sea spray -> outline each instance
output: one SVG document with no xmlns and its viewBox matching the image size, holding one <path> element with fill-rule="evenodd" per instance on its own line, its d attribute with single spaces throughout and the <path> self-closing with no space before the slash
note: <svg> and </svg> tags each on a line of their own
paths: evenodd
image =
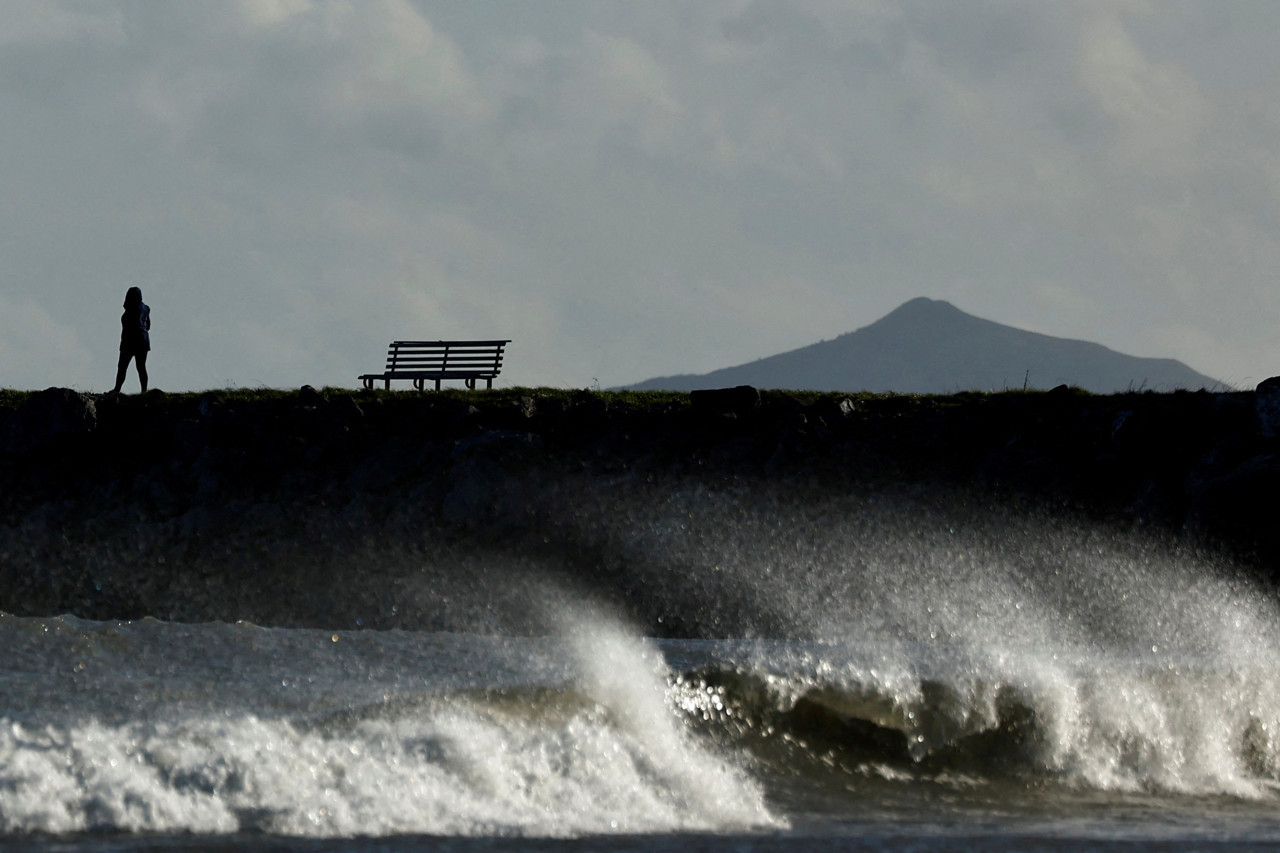
<svg viewBox="0 0 1280 853">
<path fill-rule="evenodd" d="M 624 796 L 651 795 L 669 812 L 669 823 L 748 827 L 778 823 L 765 808 L 761 789 L 739 768 L 708 750 L 707 746 L 691 738 L 690 732 L 678 723 L 667 688 L 668 669 L 660 653 L 651 643 L 633 638 L 601 622 L 589 622 L 575 627 L 572 640 L 583 671 L 585 691 L 610 712 L 618 727 L 642 747 L 643 752 L 623 760 L 638 759 L 636 770 L 651 780 L 646 785 L 630 785 Z"/>
<path fill-rule="evenodd" d="M 972 643 L 975 655 L 1036 646 L 1051 652 L 1063 643 L 1111 649 L 1228 653 L 1233 645 L 1244 655 L 1257 655 L 1259 640 L 1273 653 L 1280 646 L 1268 639 L 1277 620 L 1273 602 L 1228 559 L 1168 536 L 1066 515 L 1058 517 L 940 488 L 887 490 L 876 495 L 849 494 L 749 482 L 728 482 L 713 488 L 697 483 L 623 481 L 612 488 L 608 504 L 587 493 L 560 508 L 555 520 L 566 550 L 597 555 L 601 574 L 624 585 L 628 602 L 655 630 L 677 636 L 746 637 L 828 640 L 864 638 Z"/>
<path fill-rule="evenodd" d="M 1277 782 L 1276 732 L 1280 730 L 1280 613 L 1272 599 L 1221 556 L 1155 534 L 931 493 L 841 497 L 743 485 L 636 485 L 614 507 L 581 510 L 596 545 L 606 539 L 634 585 L 650 591 L 667 620 L 708 632 L 719 629 L 757 643 L 750 659 L 712 664 L 709 687 L 723 689 L 723 707 L 806 738 L 821 730 L 824 747 L 888 760 L 910 773 L 1014 775 L 1099 790 L 1268 797 Z M 692 718 L 711 718 L 736 727 L 692 689 L 678 699 Z M 693 671 L 690 684 L 701 684 L 704 673 Z"/>
</svg>

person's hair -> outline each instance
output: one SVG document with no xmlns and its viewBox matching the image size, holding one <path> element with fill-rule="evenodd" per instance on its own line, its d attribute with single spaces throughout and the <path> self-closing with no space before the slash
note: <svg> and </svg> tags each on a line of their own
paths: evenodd
<svg viewBox="0 0 1280 853">
<path fill-rule="evenodd" d="M 124 308 L 137 307 L 142 301 L 142 292 L 138 286 L 128 288 L 123 306 Z"/>
</svg>

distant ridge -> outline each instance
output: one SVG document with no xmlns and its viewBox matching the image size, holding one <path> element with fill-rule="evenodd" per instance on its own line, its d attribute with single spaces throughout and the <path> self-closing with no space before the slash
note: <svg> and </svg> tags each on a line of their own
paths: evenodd
<svg viewBox="0 0 1280 853">
<path fill-rule="evenodd" d="M 690 390 L 746 385 L 769 389 L 919 393 L 945 393 L 1033 388 L 1046 389 L 1065 384 L 1097 393 L 1143 390 L 1203 389 L 1223 385 L 1173 359 L 1144 358 L 1124 355 L 1096 343 L 1060 338 L 1026 331 L 969 315 L 947 302 L 920 297 L 908 301 L 875 323 L 828 341 L 705 374 L 658 377 L 626 387 L 633 390 Z"/>
</svg>

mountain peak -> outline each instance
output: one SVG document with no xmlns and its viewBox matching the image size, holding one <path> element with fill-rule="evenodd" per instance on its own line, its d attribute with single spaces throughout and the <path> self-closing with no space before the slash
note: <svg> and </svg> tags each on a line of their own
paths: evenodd
<svg viewBox="0 0 1280 853">
<path fill-rule="evenodd" d="M 963 313 L 952 304 L 944 300 L 933 299 L 926 297 L 916 297 L 904 303 L 892 311 L 882 319 L 898 316 L 953 313 Z"/>
<path fill-rule="evenodd" d="M 1053 337 L 1011 327 L 971 315 L 942 300 L 919 297 L 907 301 L 876 322 L 835 339 L 699 376 L 686 375 L 652 379 L 629 387 L 636 389 L 688 390 L 742 385 L 791 390 L 951 393 L 964 390 L 995 391 L 1013 388 L 1051 388 L 1061 384 L 1074 385 L 1099 394 L 1139 388 L 1158 390 L 1205 388 L 1220 384 L 1175 360 L 1127 356 L 1095 343 Z"/>
<path fill-rule="evenodd" d="M 917 297 L 904 303 L 871 325 L 874 326 L 886 325 L 895 326 L 905 324 L 932 324 L 956 322 L 964 318 L 972 320 L 977 319 L 965 313 L 947 301 L 921 297 Z"/>
</svg>

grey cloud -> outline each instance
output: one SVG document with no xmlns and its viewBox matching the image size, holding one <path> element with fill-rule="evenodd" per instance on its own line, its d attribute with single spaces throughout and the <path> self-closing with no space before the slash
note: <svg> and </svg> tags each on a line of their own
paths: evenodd
<svg viewBox="0 0 1280 853">
<path fill-rule="evenodd" d="M 119 0 L 90 6 L 39 0 L 50 26 L 11 30 L 0 56 L 0 146 L 11 165 L 0 171 L 0 224 L 7 267 L 0 288 L 0 352 L 50 350 L 44 357 L 6 361 L 2 385 L 103 387 L 111 377 L 119 302 L 126 287 L 140 283 L 156 311 L 155 384 L 173 388 L 225 384 L 351 384 L 394 336 L 512 336 L 511 383 L 618 385 L 654 374 L 710 370 L 850 331 L 918 294 L 951 299 L 968 312 L 1149 356 L 1171 356 L 1230 379 L 1260 378 L 1280 356 L 1270 339 L 1280 302 L 1268 283 L 1277 255 L 1279 64 L 1260 35 L 1277 14 L 1263 4 L 1188 2 L 1150 12 L 1113 4 L 958 2 L 439 3 L 402 0 L 148 4 Z"/>
</svg>

